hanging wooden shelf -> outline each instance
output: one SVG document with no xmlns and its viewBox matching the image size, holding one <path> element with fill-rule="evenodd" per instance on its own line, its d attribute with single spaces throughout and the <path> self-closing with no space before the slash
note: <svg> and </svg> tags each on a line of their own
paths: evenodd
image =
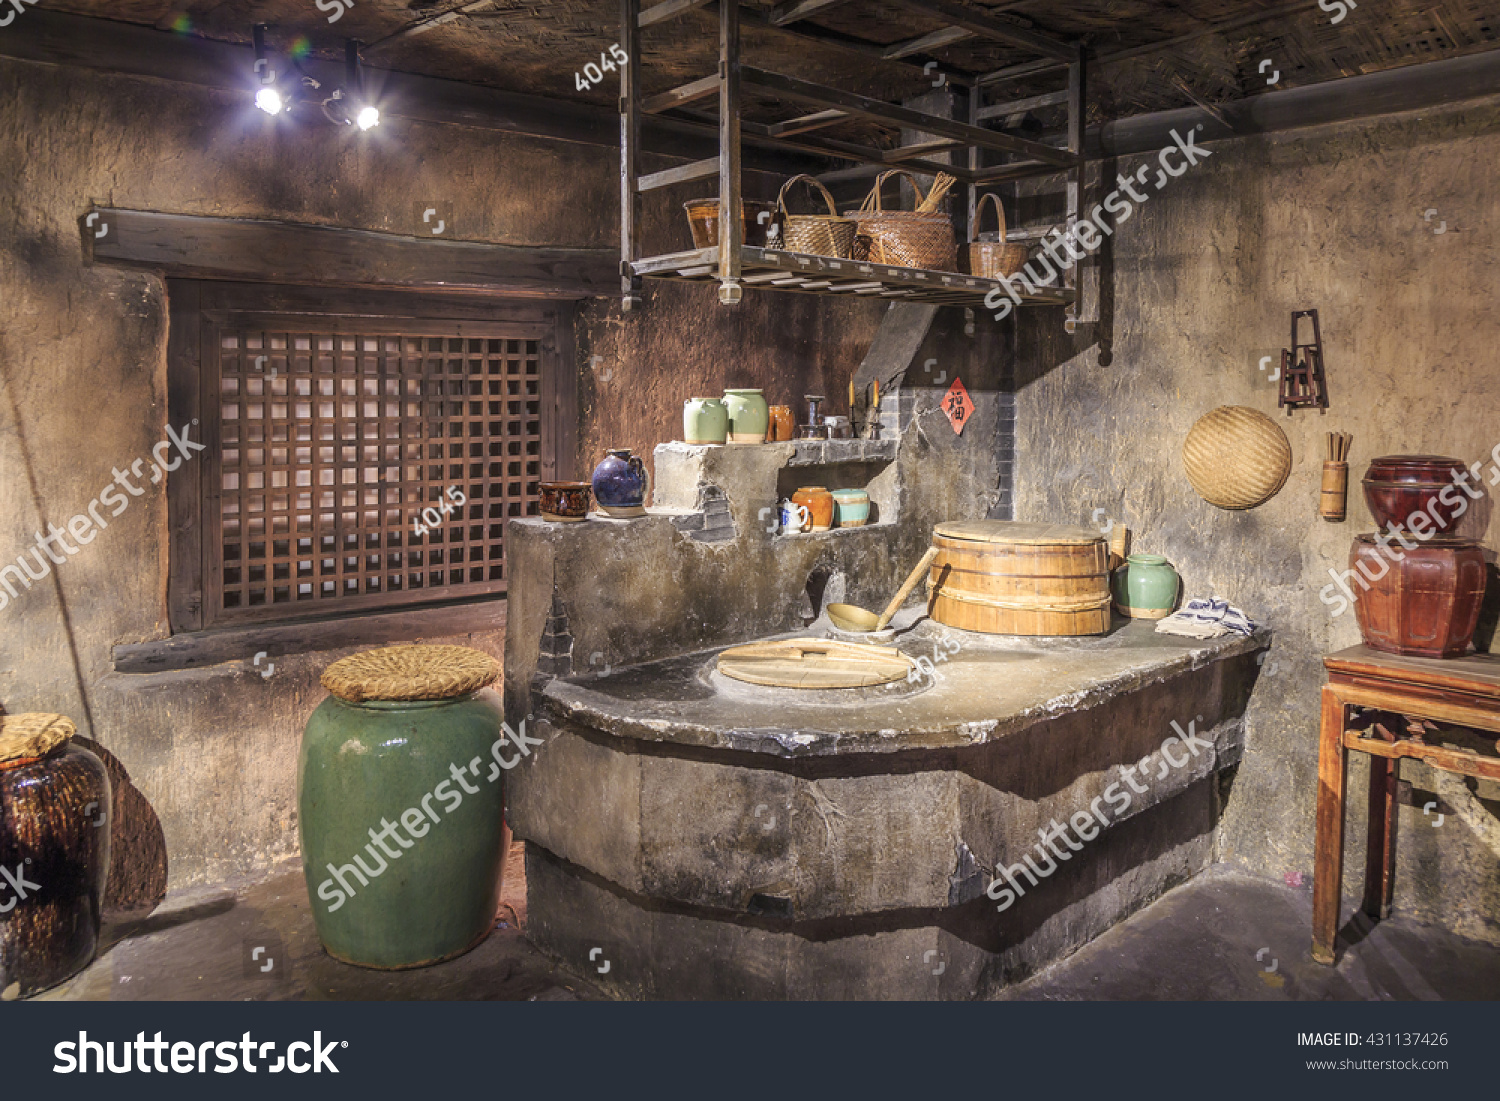
<svg viewBox="0 0 1500 1101">
<path fill-rule="evenodd" d="M 983 307 L 985 297 L 998 288 L 1005 293 L 999 281 L 955 273 L 897 267 L 887 265 L 744 246 L 740 250 L 740 284 L 823 295 L 844 294 L 851 296 Z M 710 247 L 634 261 L 631 266 L 636 276 L 702 282 L 720 282 L 718 248 Z M 1073 289 L 1059 288 L 1032 294 L 1016 286 L 1024 304 L 1063 305 L 1074 301 Z"/>
</svg>

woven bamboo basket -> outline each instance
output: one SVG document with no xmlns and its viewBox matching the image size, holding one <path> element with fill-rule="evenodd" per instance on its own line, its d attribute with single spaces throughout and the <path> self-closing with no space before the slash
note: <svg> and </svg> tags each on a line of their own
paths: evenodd
<svg viewBox="0 0 1500 1101">
<path fill-rule="evenodd" d="M 987 192 L 976 205 L 974 217 L 974 237 L 968 245 L 969 274 L 982 278 L 997 279 L 1013 275 L 1026 265 L 1029 255 L 1029 246 L 1020 243 L 1012 244 L 1007 242 L 1007 223 L 1003 206 L 996 194 Z M 996 211 L 999 228 L 998 240 L 994 242 L 977 240 L 977 228 L 986 201 L 992 201 Z"/>
<path fill-rule="evenodd" d="M 1209 503 L 1227 510 L 1253 509 L 1275 496 L 1284 487 L 1292 468 L 1292 451 L 1286 435 L 1274 420 L 1257 410 L 1238 406 L 1222 406 L 1204 415 L 1191 429 L 1182 448 L 1182 463 L 1193 488 Z"/>
<path fill-rule="evenodd" d="M 833 197 L 821 182 L 808 175 L 799 175 L 786 180 L 779 193 L 777 203 L 782 219 L 782 246 L 786 251 L 845 259 L 850 258 L 858 226 L 854 220 L 839 215 Z M 789 188 L 798 181 L 807 181 L 821 193 L 829 210 L 829 215 L 810 215 L 792 214 L 787 211 L 785 197 Z"/>
<path fill-rule="evenodd" d="M 908 170 L 896 169 L 881 174 L 859 209 L 851 214 L 859 226 L 853 253 L 854 259 L 924 270 L 956 271 L 956 241 L 952 224 L 947 214 L 936 208 L 955 180 L 945 174 L 938 175 L 927 195 L 923 196 L 918 178 Z M 884 210 L 881 192 L 883 184 L 891 175 L 904 175 L 910 180 L 919 200 L 916 211 Z"/>
<path fill-rule="evenodd" d="M 1105 633 L 1110 627 L 1110 594 L 1106 542 L 1097 532 L 1059 525 L 996 521 L 942 523 L 934 528 L 933 544 L 939 550 L 928 579 L 929 613 L 934 621 L 956 628 L 985 633 L 1030 636 L 1076 636 Z"/>
</svg>

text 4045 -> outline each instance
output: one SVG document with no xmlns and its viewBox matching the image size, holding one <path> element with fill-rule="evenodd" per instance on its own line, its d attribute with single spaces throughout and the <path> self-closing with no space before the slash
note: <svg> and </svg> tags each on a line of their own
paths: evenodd
<svg viewBox="0 0 1500 1101">
<path fill-rule="evenodd" d="M 424 509 L 420 516 L 413 519 L 414 534 L 424 536 L 430 531 L 441 527 L 444 518 L 452 513 L 455 507 L 461 507 L 467 503 L 466 495 L 456 486 L 450 486 L 437 506 L 430 506 Z"/>
<path fill-rule="evenodd" d="M 624 65 L 629 59 L 627 53 L 616 43 L 610 47 L 608 54 L 602 52 L 598 66 L 591 62 L 584 67 L 582 74 L 575 72 L 576 90 L 587 91 L 595 84 L 602 82 L 605 72 L 612 72 L 616 70 L 616 61 Z"/>
<path fill-rule="evenodd" d="M 962 645 L 958 639 L 945 633 L 940 639 L 934 641 L 932 658 L 920 654 L 913 658 L 914 664 L 908 675 L 907 683 L 917 683 L 924 679 L 935 679 L 937 664 L 947 661 L 952 654 L 957 654 Z"/>
</svg>

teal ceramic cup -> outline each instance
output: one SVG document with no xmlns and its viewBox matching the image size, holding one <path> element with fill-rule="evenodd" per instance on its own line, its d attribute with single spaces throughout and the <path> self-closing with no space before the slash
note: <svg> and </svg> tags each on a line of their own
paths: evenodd
<svg viewBox="0 0 1500 1101">
<path fill-rule="evenodd" d="M 345 962 L 383 970 L 418 967 L 455 957 L 476 946 L 494 926 L 503 872 L 503 774 L 497 762 L 515 757 L 510 749 L 493 750 L 503 729 L 500 697 L 487 689 L 446 700 L 348 702 L 332 695 L 314 711 L 305 729 L 299 765 L 298 794 L 304 869 L 317 931 L 330 955 Z"/>
<path fill-rule="evenodd" d="M 871 510 L 870 498 L 865 490 L 846 489 L 832 491 L 838 527 L 856 527 L 865 526 L 869 521 Z"/>
<path fill-rule="evenodd" d="M 1143 619 L 1160 619 L 1170 615 L 1176 605 L 1180 587 L 1180 578 L 1164 557 L 1145 554 L 1128 555 L 1125 564 L 1115 571 L 1112 580 L 1112 594 L 1116 610 L 1127 617 Z"/>
</svg>

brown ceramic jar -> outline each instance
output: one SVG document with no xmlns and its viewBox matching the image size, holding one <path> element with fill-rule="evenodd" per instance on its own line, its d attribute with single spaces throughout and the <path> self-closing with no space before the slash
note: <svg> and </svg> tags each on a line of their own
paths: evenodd
<svg viewBox="0 0 1500 1101">
<path fill-rule="evenodd" d="M 832 527 L 835 503 L 831 494 L 824 486 L 800 487 L 792 497 L 793 503 L 806 507 L 812 519 L 812 532 L 828 531 Z"/>
<path fill-rule="evenodd" d="M 1475 631 L 1486 587 L 1485 561 L 1482 550 L 1475 543 L 1448 539 L 1433 539 L 1423 542 L 1407 537 L 1410 548 L 1391 538 L 1383 549 L 1371 533 L 1357 537 L 1351 549 L 1350 565 L 1354 573 L 1347 581 L 1354 592 L 1357 619 L 1365 645 L 1385 652 L 1439 658 L 1459 657 L 1466 653 Z"/>
<path fill-rule="evenodd" d="M 110 846 L 110 785 L 105 767 L 96 755 L 69 741 L 74 725 L 63 716 L 23 714 L 0 719 L 0 890 L 0 994 L 25 997 L 57 985 L 90 964 L 97 949 Z"/>
</svg>

